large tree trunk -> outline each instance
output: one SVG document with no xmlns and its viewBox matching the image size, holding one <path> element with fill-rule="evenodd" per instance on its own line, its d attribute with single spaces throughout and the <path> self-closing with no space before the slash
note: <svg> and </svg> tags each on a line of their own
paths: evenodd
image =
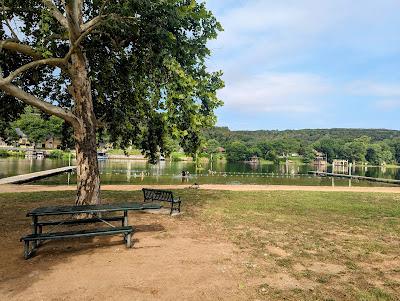
<svg viewBox="0 0 400 301">
<path fill-rule="evenodd" d="M 70 69 L 72 73 L 72 83 L 70 90 L 75 102 L 74 111 L 80 122 L 74 126 L 74 131 L 76 143 L 77 167 L 77 196 L 76 205 L 87 204 L 100 204 L 100 180 L 97 156 L 96 130 L 97 122 L 94 112 L 91 91 L 91 85 L 87 70 L 87 61 L 85 56 L 80 50 L 71 57 L 71 64 Z"/>
<path fill-rule="evenodd" d="M 77 205 L 88 204 L 100 204 L 100 181 L 97 154 L 96 134 L 94 129 L 87 127 L 82 130 L 75 130 L 76 147 L 77 165 L 77 196 L 76 203 Z"/>
</svg>

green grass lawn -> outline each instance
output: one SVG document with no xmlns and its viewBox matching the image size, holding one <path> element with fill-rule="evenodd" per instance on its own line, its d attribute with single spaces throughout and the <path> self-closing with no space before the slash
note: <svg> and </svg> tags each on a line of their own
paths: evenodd
<svg viewBox="0 0 400 301">
<path fill-rule="evenodd" d="M 400 196 L 391 194 L 348 193 L 298 192 L 269 192 L 263 193 L 221 192 L 208 200 L 208 204 L 204 209 L 203 217 L 217 228 L 223 228 L 224 234 L 248 255 L 248 261 L 245 266 L 249 277 L 259 278 L 259 293 L 269 300 L 367 300 L 400 300 Z M 288 282 L 292 281 L 294 285 L 285 285 L 281 283 L 274 283 L 271 274 Z"/>
<path fill-rule="evenodd" d="M 193 190 L 180 190 L 175 193 L 182 197 L 184 214 L 180 218 L 191 220 L 197 223 L 217 239 L 230 241 L 237 246 L 239 262 L 237 263 L 243 272 L 238 284 L 241 289 L 251 291 L 261 300 L 400 300 L 400 194 L 317 192 L 228 192 Z M 28 209 L 40 206 L 60 204 L 73 204 L 74 192 L 54 192 L 50 193 L 30 193 L 0 194 L 0 217 L 3 222 L 8 214 L 16 217 L 2 226 L 4 230 L 27 222 L 24 214 Z M 137 201 L 142 199 L 141 192 L 102 192 L 103 202 Z"/>
</svg>

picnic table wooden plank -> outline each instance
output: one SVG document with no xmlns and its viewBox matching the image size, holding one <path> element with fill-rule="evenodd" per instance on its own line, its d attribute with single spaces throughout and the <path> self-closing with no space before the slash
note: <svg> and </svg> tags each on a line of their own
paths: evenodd
<svg viewBox="0 0 400 301">
<path fill-rule="evenodd" d="M 27 213 L 27 216 L 34 216 L 57 215 L 68 214 L 91 213 L 109 212 L 122 211 L 141 210 L 154 209 L 160 209 L 161 205 L 157 204 L 145 203 L 120 203 L 118 204 L 110 204 L 90 205 L 68 206 L 60 206 L 42 207 L 34 209 Z"/>
<path fill-rule="evenodd" d="M 97 218 L 99 217 L 94 218 L 78 219 L 67 220 L 47 221 L 41 221 L 36 223 L 39 227 L 48 226 L 53 226 L 62 224 L 63 225 L 68 225 L 87 224 L 103 222 L 110 222 L 123 221 L 125 217 L 121 216 L 114 216 L 112 217 L 105 217 Z"/>
<path fill-rule="evenodd" d="M 30 241 L 37 240 L 60 239 L 78 237 L 97 236 L 115 234 L 131 233 L 133 230 L 132 226 L 126 226 L 124 227 L 103 228 L 95 229 L 89 229 L 74 231 L 55 232 L 49 233 L 31 234 L 21 238 L 20 241 L 25 240 Z"/>
</svg>

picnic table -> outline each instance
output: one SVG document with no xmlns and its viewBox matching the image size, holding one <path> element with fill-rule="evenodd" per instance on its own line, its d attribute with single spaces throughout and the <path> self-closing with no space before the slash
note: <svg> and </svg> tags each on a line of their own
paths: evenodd
<svg viewBox="0 0 400 301">
<path fill-rule="evenodd" d="M 123 234 L 126 245 L 129 249 L 131 246 L 131 235 L 134 229 L 129 225 L 128 218 L 128 211 L 135 211 L 156 209 L 160 209 L 162 205 L 151 203 L 120 203 L 118 204 L 84 205 L 74 206 L 60 206 L 42 207 L 34 209 L 28 212 L 27 217 L 32 217 L 32 234 L 23 237 L 19 240 L 24 241 L 24 258 L 27 259 L 34 253 L 42 241 L 58 239 L 112 235 Z M 73 231 L 55 232 L 43 232 L 43 227 L 53 226 L 51 229 L 63 225 L 93 224 L 94 223 L 103 223 L 108 225 L 108 228 L 99 228 Z M 62 216 L 69 215 L 68 219 L 46 220 L 39 220 L 40 217 L 51 216 Z M 123 215 L 117 216 L 102 216 L 112 212 L 123 212 Z M 121 227 L 113 226 L 111 222 L 121 221 Z M 81 214 L 89 214 L 90 218 L 76 218 Z M 32 248 L 29 247 L 32 242 Z"/>
</svg>

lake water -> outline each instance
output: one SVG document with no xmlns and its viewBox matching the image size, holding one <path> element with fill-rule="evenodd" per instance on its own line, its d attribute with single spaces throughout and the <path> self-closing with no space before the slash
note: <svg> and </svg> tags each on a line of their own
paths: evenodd
<svg viewBox="0 0 400 301">
<path fill-rule="evenodd" d="M 332 185 L 332 179 L 328 177 L 316 177 L 307 173 L 316 169 L 311 165 L 282 164 L 280 165 L 268 164 L 231 163 L 222 162 L 204 163 L 201 169 L 196 171 L 195 163 L 189 162 L 173 162 L 165 161 L 153 166 L 145 161 L 119 160 L 105 160 L 99 162 L 102 184 L 179 184 L 184 183 L 189 184 L 193 183 L 204 184 L 264 184 L 287 185 Z M 1 158 L 0 163 L 0 178 L 61 167 L 68 166 L 68 161 L 47 159 Z M 355 167 L 351 173 L 355 175 L 393 179 L 400 179 L 400 168 L 372 167 Z M 45 184 L 49 185 L 64 184 L 76 184 L 75 173 L 59 175 L 37 181 L 33 184 Z M 389 186 L 387 184 L 365 181 L 351 180 L 351 186 Z M 333 183 L 337 186 L 349 186 L 349 180 L 336 178 Z M 181 174 L 183 170 L 189 172 L 191 176 L 183 178 Z M 332 171 L 331 167 L 328 167 L 328 172 Z"/>
</svg>

